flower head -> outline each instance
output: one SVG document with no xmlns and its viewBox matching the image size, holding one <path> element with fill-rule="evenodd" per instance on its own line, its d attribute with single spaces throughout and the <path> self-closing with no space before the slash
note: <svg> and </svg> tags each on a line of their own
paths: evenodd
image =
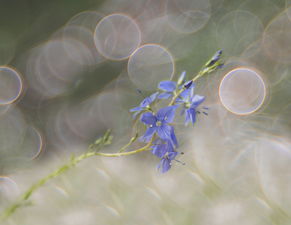
<svg viewBox="0 0 291 225">
<path fill-rule="evenodd" d="M 186 126 L 191 121 L 193 125 L 196 121 L 196 118 L 197 108 L 205 99 L 205 97 L 203 96 L 198 95 L 194 95 L 194 85 L 193 83 L 193 88 L 183 91 L 179 97 L 178 102 L 183 104 L 182 114 L 185 114 L 185 122 Z"/>
<path fill-rule="evenodd" d="M 155 133 L 163 140 L 166 141 L 170 141 L 175 145 L 177 146 L 178 144 L 174 131 L 173 127 L 168 124 L 174 120 L 176 107 L 178 106 L 168 106 L 159 110 L 156 115 L 150 112 L 146 112 L 142 114 L 141 118 L 141 122 L 142 122 L 148 126 L 146 132 L 141 138 L 144 142 L 149 142 L 152 137 Z"/>
<path fill-rule="evenodd" d="M 150 96 L 145 98 L 140 104 L 138 107 L 133 107 L 135 108 L 130 109 L 130 112 L 134 112 L 134 113 L 133 117 L 135 118 L 139 113 L 148 109 L 151 104 L 155 101 L 159 93 L 157 92 L 153 93 L 155 94 L 150 95 Z"/>
<path fill-rule="evenodd" d="M 171 167 L 171 161 L 174 160 L 178 153 L 176 152 L 168 152 L 167 155 L 166 155 L 163 157 L 158 165 L 158 169 L 160 169 L 162 173 L 164 173 L 168 171 Z"/>
<path fill-rule="evenodd" d="M 170 141 L 163 142 L 163 141 L 159 139 L 156 144 L 152 147 L 152 153 L 161 159 L 160 163 L 158 165 L 158 169 L 163 173 L 167 172 L 171 167 L 171 161 L 174 160 L 178 153 L 174 149 L 174 147 Z"/>
<path fill-rule="evenodd" d="M 163 91 L 158 97 L 160 99 L 167 99 L 173 96 L 177 88 L 180 89 L 184 88 L 186 90 L 190 88 L 192 88 L 192 80 L 186 82 L 185 77 L 186 77 L 186 73 L 187 72 L 183 71 L 180 76 L 177 82 L 171 81 L 161 81 L 158 86 L 159 89 Z"/>
</svg>

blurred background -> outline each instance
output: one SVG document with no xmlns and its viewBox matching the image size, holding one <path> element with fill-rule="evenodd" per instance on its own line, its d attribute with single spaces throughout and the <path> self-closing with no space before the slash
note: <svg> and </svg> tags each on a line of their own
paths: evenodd
<svg viewBox="0 0 291 225">
<path fill-rule="evenodd" d="M 4 224 L 13 225 L 53 224 L 74 225 L 111 225 L 115 224 L 134 225 L 193 225 L 267 225 L 271 224 L 286 225 L 291 224 L 291 118 L 291 0 L 285 0 L 109 0 L 52 0 L 48 1 L 24 0 L 0 0 L 0 210 L 10 204 L 33 183 L 64 163 L 71 155 L 84 153 L 89 145 L 109 128 L 113 131 L 114 143 L 103 151 L 114 152 L 128 141 L 132 134 L 131 116 L 128 110 L 140 103 L 143 97 L 155 91 L 160 80 L 175 79 L 185 70 L 189 80 L 217 50 L 222 49 L 226 63 L 224 68 L 198 81 L 195 92 L 207 97 L 203 105 L 209 107 L 208 116 L 199 116 L 196 125 L 185 128 L 182 121 L 176 121 L 176 132 L 180 142 L 179 150 L 185 153 L 177 158 L 185 164 L 174 162 L 171 170 L 165 174 L 159 173 L 156 168 L 159 160 L 148 152 L 122 158 L 89 158 L 63 175 L 51 181 L 33 195 L 31 205 L 21 209 Z"/>
</svg>

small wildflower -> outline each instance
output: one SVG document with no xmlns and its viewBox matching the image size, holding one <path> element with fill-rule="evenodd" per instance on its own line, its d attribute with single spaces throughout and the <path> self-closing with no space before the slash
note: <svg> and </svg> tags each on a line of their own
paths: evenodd
<svg viewBox="0 0 291 225">
<path fill-rule="evenodd" d="M 130 108 L 130 112 L 134 112 L 134 113 L 133 117 L 135 118 L 140 112 L 148 110 L 150 106 L 156 99 L 159 93 L 157 92 L 156 92 L 150 96 L 145 98 L 140 104 L 138 107 L 135 107 L 131 109 Z"/>
<path fill-rule="evenodd" d="M 167 172 L 171 167 L 171 161 L 174 160 L 178 153 L 174 151 L 172 152 L 167 152 L 165 156 L 163 157 L 158 165 L 158 169 L 163 173 Z"/>
<path fill-rule="evenodd" d="M 166 141 L 164 142 L 160 139 L 158 139 L 152 148 L 152 153 L 161 159 L 158 165 L 158 169 L 163 173 L 167 172 L 171 167 L 171 161 L 174 160 L 178 153 L 178 152 L 175 151 L 174 147 L 170 141 Z"/>
<path fill-rule="evenodd" d="M 159 110 L 156 115 L 150 112 L 146 112 L 142 114 L 141 118 L 141 122 L 142 122 L 148 126 L 148 127 L 145 133 L 141 138 L 142 141 L 147 142 L 151 139 L 155 132 L 162 140 L 166 141 L 170 141 L 175 145 L 177 146 L 178 144 L 174 131 L 173 127 L 168 124 L 174 120 L 176 107 L 178 106 L 168 106 Z"/>
<path fill-rule="evenodd" d="M 193 125 L 196 121 L 196 115 L 197 111 L 196 110 L 199 105 L 205 100 L 205 97 L 203 96 L 198 95 L 194 95 L 194 85 L 193 83 L 193 88 L 186 90 L 183 92 L 181 94 L 177 102 L 183 104 L 183 108 L 181 113 L 182 115 L 185 114 L 185 125 L 187 125 L 191 121 Z"/>
</svg>

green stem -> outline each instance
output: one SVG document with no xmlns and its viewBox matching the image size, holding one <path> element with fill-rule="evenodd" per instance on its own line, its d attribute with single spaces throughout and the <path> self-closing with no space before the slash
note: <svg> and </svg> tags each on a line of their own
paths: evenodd
<svg viewBox="0 0 291 225">
<path fill-rule="evenodd" d="M 138 133 L 136 133 L 136 135 L 131 138 L 129 142 L 120 149 L 119 152 L 124 152 L 131 144 L 135 142 L 138 137 Z"/>
<path fill-rule="evenodd" d="M 62 174 L 73 167 L 78 163 L 85 159 L 93 156 L 114 157 L 126 156 L 149 150 L 154 139 L 154 136 L 149 143 L 143 147 L 132 151 L 127 152 L 111 153 L 107 153 L 95 152 L 89 151 L 83 154 L 78 157 L 74 157 L 67 163 L 54 171 L 34 184 L 22 195 L 20 197 L 16 202 L 4 210 L 0 217 L 0 221 L 4 221 L 5 220 L 13 214 L 14 214 L 17 209 L 25 205 L 27 200 L 29 199 L 34 192 L 42 186 L 44 185 L 50 180 Z"/>
<path fill-rule="evenodd" d="M 174 105 L 176 100 L 185 89 L 185 87 L 184 87 L 178 91 L 174 96 L 169 104 L 169 106 L 170 106 Z M 194 82 L 198 79 L 204 75 L 208 73 L 208 71 L 206 70 L 201 70 L 192 80 L 192 82 Z"/>
</svg>

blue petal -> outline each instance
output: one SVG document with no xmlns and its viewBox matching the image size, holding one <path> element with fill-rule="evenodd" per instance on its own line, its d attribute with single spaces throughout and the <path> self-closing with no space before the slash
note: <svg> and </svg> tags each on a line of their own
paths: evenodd
<svg viewBox="0 0 291 225">
<path fill-rule="evenodd" d="M 170 98 L 173 94 L 169 92 L 164 92 L 166 93 L 162 93 L 157 97 L 160 99 L 166 99 Z"/>
<path fill-rule="evenodd" d="M 177 101 L 184 102 L 186 102 L 189 98 L 190 100 L 191 90 L 189 89 L 187 89 L 183 91 L 182 90 L 181 94 L 180 94 L 178 99 L 177 100 Z M 178 100 L 179 99 L 181 100 Z"/>
<path fill-rule="evenodd" d="M 139 107 L 135 107 L 131 109 L 130 108 L 130 112 L 136 112 L 141 111 L 144 109 L 142 107 L 138 106 Z"/>
<path fill-rule="evenodd" d="M 157 97 L 159 93 L 157 92 L 156 92 L 150 96 L 145 98 L 141 103 L 140 106 L 142 107 L 146 107 L 152 103 Z"/>
<path fill-rule="evenodd" d="M 165 107 L 161 109 L 157 112 L 157 119 L 160 121 L 164 121 L 168 123 L 172 122 L 175 116 L 175 111 L 177 107 L 178 106 L 168 106 L 166 107 Z"/>
<path fill-rule="evenodd" d="M 147 125 L 155 125 L 157 120 L 157 118 L 150 112 L 146 112 L 142 114 L 141 118 L 141 122 L 142 122 Z"/>
<path fill-rule="evenodd" d="M 190 108 L 186 110 L 186 117 L 185 121 L 186 125 L 191 121 L 193 125 L 196 121 L 196 110 L 194 108 Z"/>
<path fill-rule="evenodd" d="M 145 142 L 149 142 L 156 130 L 156 127 L 149 127 L 146 131 L 144 135 L 141 137 L 140 136 L 140 141 Z"/>
<path fill-rule="evenodd" d="M 157 126 L 156 129 L 158 136 L 163 140 L 171 140 L 171 126 L 170 126 L 166 124 L 165 124 L 161 126 Z"/>
<path fill-rule="evenodd" d="M 174 146 L 171 140 L 167 140 L 166 142 L 167 146 L 167 152 L 173 152 L 174 150 Z"/>
<path fill-rule="evenodd" d="M 204 96 L 196 95 L 191 99 L 192 105 L 191 103 L 191 108 L 195 108 L 199 106 L 205 99 L 205 97 Z"/>
<path fill-rule="evenodd" d="M 170 160 L 176 159 L 174 158 L 176 157 L 178 153 L 174 151 L 170 152 L 168 154 L 169 161 Z"/>
<path fill-rule="evenodd" d="M 163 173 L 167 172 L 171 167 L 171 165 L 170 160 L 166 158 L 162 158 L 159 164 L 158 165 L 158 169 Z"/>
<path fill-rule="evenodd" d="M 159 144 L 161 145 L 157 145 L 153 146 L 152 151 L 153 154 L 160 158 L 161 158 L 166 154 L 167 150 L 167 145 L 165 144 Z"/>
<path fill-rule="evenodd" d="M 171 127 L 171 140 L 173 144 L 177 147 L 178 147 L 178 142 L 175 134 L 174 129 L 175 128 Z"/>
<path fill-rule="evenodd" d="M 191 114 L 189 109 L 188 108 L 185 112 L 185 125 L 187 125 L 191 120 Z"/>
<path fill-rule="evenodd" d="M 190 110 L 191 117 L 191 121 L 193 125 L 196 121 L 196 110 L 194 109 L 190 109 L 191 111 Z"/>
<path fill-rule="evenodd" d="M 158 86 L 158 88 L 164 91 L 171 92 L 173 92 L 176 88 L 176 82 L 172 81 L 161 81 Z"/>
</svg>

